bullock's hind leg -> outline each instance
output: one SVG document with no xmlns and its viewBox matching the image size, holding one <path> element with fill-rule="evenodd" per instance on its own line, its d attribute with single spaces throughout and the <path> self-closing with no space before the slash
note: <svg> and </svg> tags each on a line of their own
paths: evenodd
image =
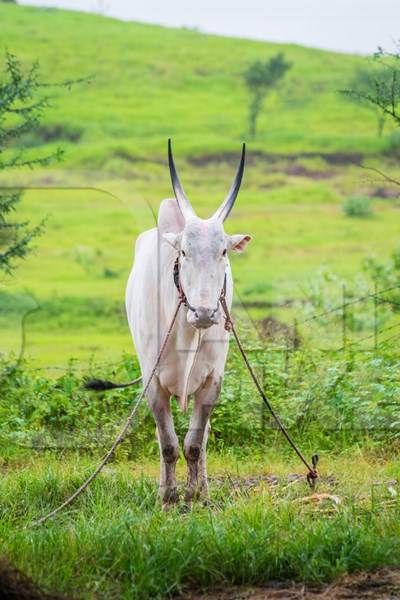
<svg viewBox="0 0 400 600">
<path fill-rule="evenodd" d="M 205 468 L 206 460 L 206 446 L 208 434 L 208 430 L 206 431 L 208 424 L 208 420 L 213 409 L 219 394 L 221 386 L 221 377 L 210 376 L 206 381 L 205 385 L 195 394 L 195 400 L 193 412 L 191 416 L 189 428 L 184 443 L 184 452 L 188 467 L 188 473 L 187 484 L 185 492 L 185 502 L 190 503 L 197 491 L 199 474 L 199 465 L 201 469 L 200 490 L 207 492 L 207 477 Z"/>
<path fill-rule="evenodd" d="M 148 395 L 149 405 L 156 423 L 157 429 L 157 433 L 160 449 L 160 462 L 161 466 L 159 495 L 160 495 L 164 508 L 171 504 L 177 503 L 179 499 L 177 488 L 175 468 L 179 453 L 179 446 L 178 439 L 175 432 L 172 414 L 171 415 L 170 396 L 159 385 L 153 384 Z"/>
</svg>

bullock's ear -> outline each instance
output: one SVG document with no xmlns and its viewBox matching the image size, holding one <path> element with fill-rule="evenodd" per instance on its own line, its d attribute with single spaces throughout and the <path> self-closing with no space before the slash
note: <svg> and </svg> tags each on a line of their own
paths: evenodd
<svg viewBox="0 0 400 600">
<path fill-rule="evenodd" d="M 181 234 L 168 233 L 164 233 L 162 236 L 169 244 L 177 250 L 179 251 L 181 242 Z"/>
<path fill-rule="evenodd" d="M 234 235 L 228 236 L 228 250 L 240 253 L 244 250 L 246 246 L 251 240 L 251 236 L 247 235 L 238 234 Z"/>
</svg>

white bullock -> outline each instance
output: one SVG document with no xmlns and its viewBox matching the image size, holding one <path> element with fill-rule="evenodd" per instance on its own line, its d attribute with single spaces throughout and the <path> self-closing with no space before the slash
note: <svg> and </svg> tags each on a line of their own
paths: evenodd
<svg viewBox="0 0 400 600">
<path fill-rule="evenodd" d="M 189 429 L 184 441 L 184 453 L 188 467 L 185 501 L 189 503 L 197 492 L 205 498 L 208 494 L 206 463 L 206 445 L 210 428 L 209 418 L 219 396 L 227 354 L 229 334 L 225 329 L 219 299 L 226 278 L 226 298 L 229 309 L 232 302 L 232 279 L 228 255 L 230 251 L 241 252 L 251 238 L 247 235 L 227 235 L 222 224 L 229 214 L 238 193 L 243 173 L 245 150 L 244 145 L 237 173 L 229 195 L 212 217 L 204 220 L 197 217 L 184 192 L 177 175 L 169 141 L 168 153 L 170 170 L 175 199 L 163 200 L 158 215 L 158 226 L 142 233 L 136 241 L 134 265 L 128 281 L 126 293 L 126 306 L 129 323 L 140 364 L 143 381 L 146 382 L 153 367 L 163 339 L 179 300 L 179 294 L 174 281 L 174 265 L 177 258 L 179 262 L 179 282 L 187 300 L 187 306 L 181 307 L 172 334 L 147 394 L 148 403 L 155 420 L 160 448 L 161 473 L 160 478 L 160 493 L 164 507 L 178 501 L 175 467 L 179 454 L 179 445 L 171 412 L 171 398 L 176 397 L 182 409 L 186 411 L 189 396 L 194 395 L 194 404 Z"/>
</svg>

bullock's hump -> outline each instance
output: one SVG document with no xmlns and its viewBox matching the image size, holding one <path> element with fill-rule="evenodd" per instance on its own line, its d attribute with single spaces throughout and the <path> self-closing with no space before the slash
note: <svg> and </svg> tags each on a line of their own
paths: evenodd
<svg viewBox="0 0 400 600">
<path fill-rule="evenodd" d="M 176 199 L 166 199 L 161 202 L 158 214 L 158 227 L 160 234 L 167 233 L 179 233 L 183 230 L 185 223 L 182 215 L 179 209 Z"/>
</svg>

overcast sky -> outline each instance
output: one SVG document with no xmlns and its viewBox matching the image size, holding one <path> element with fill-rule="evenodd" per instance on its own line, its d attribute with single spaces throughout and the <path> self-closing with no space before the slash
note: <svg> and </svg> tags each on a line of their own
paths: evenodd
<svg viewBox="0 0 400 600">
<path fill-rule="evenodd" d="M 292 42 L 304 45 L 348 52 L 373 53 L 379 45 L 393 50 L 393 41 L 400 39 L 400 0 L 207 0 L 193 1 L 182 0 L 20 0 L 20 3 L 47 6 L 55 6 L 72 9 L 98 12 L 123 19 L 155 23 L 172 26 L 198 27 L 202 31 L 271 41 Z"/>
</svg>

